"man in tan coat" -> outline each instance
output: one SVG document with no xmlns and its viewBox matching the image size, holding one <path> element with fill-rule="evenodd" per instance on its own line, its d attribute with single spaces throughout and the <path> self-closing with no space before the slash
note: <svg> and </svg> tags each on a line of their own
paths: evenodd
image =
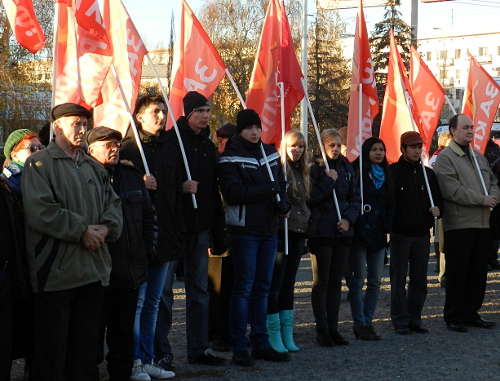
<svg viewBox="0 0 500 381">
<path fill-rule="evenodd" d="M 442 220 L 445 240 L 446 278 L 446 297 L 444 309 L 444 318 L 448 328 L 453 331 L 467 332 L 466 326 L 475 326 L 483 328 L 491 328 L 496 324 L 481 318 L 478 312 L 482 305 L 486 287 L 488 258 L 490 247 L 489 217 L 490 209 L 497 205 L 500 195 L 496 177 L 490 169 L 486 158 L 470 146 L 474 135 L 472 120 L 467 115 L 460 114 L 451 118 L 449 126 L 453 141 L 437 157 L 435 170 L 445 203 L 445 213 Z M 485 190 L 481 181 L 481 176 L 484 180 Z"/>
</svg>

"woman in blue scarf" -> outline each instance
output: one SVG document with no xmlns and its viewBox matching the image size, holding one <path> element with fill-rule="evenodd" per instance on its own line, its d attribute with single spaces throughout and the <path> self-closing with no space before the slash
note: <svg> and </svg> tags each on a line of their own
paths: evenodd
<svg viewBox="0 0 500 381">
<path fill-rule="evenodd" d="M 352 277 L 349 283 L 351 312 L 354 323 L 353 330 L 356 337 L 363 340 L 380 340 L 381 336 L 374 331 L 372 323 L 378 303 L 386 243 L 386 236 L 391 227 L 394 211 L 393 201 L 389 169 L 389 165 L 386 158 L 386 150 L 384 142 L 377 138 L 371 137 L 365 141 L 362 147 L 363 214 L 357 219 L 354 230 L 354 239 L 350 254 Z M 359 171 L 360 166 L 359 157 L 352 165 Z M 363 299 L 362 290 L 366 277 L 367 285 L 365 294 Z"/>
</svg>

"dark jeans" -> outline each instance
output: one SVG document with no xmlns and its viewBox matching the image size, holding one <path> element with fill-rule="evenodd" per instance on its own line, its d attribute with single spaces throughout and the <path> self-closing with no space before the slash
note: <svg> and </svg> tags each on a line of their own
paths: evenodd
<svg viewBox="0 0 500 381">
<path fill-rule="evenodd" d="M 63 291 L 35 293 L 35 346 L 33 366 L 31 377 L 31 381 L 86 381 L 93 380 L 95 376 L 95 365 L 98 351 L 100 319 L 104 292 L 101 284 L 98 282 Z"/>
<path fill-rule="evenodd" d="M 10 380 L 11 366 L 12 360 L 11 356 L 12 348 L 12 341 L 13 337 L 12 332 L 12 299 L 11 276 L 8 270 L 0 269 L 0 380 L 5 380 L 6 381 Z"/>
<path fill-rule="evenodd" d="M 350 246 L 323 246 L 312 248 L 311 258 L 313 275 L 313 284 L 311 296 L 312 306 L 315 319 L 317 332 L 330 329 L 331 330 L 338 331 L 338 319 L 341 297 L 341 293 L 342 279 L 348 265 Z"/>
<path fill-rule="evenodd" d="M 275 262 L 272 282 L 268 300 L 268 314 L 273 314 L 277 313 L 281 310 L 293 310 L 295 278 L 298 270 L 304 249 L 304 238 L 294 238 L 293 233 L 289 233 L 288 255 L 285 255 L 283 251 L 277 253 Z"/>
<path fill-rule="evenodd" d="M 391 292 L 391 319 L 395 328 L 407 328 L 410 326 L 421 325 L 421 315 L 427 293 L 427 271 L 429 258 L 430 244 L 430 235 L 416 237 L 401 235 L 391 231 L 391 247 L 390 270 Z M 409 269 L 409 277 L 408 292 L 405 288 Z"/>
<path fill-rule="evenodd" d="M 230 235 L 230 249 L 233 257 L 234 273 L 234 283 L 230 307 L 230 333 L 232 338 L 233 352 L 246 351 L 247 347 L 246 333 L 248 322 L 251 326 L 250 338 L 253 351 L 261 351 L 270 347 L 268 340 L 266 323 L 267 313 L 268 296 L 271 283 L 277 245 L 277 234 L 264 236 L 238 235 Z"/>
<path fill-rule="evenodd" d="M 484 299 L 487 279 L 487 267 L 491 241 L 489 229 L 459 229 L 455 230 L 445 231 L 446 284 L 446 296 L 444 310 L 444 318 L 447 324 L 461 324 L 479 318 L 478 311 L 481 307 Z"/>
<path fill-rule="evenodd" d="M 130 376 L 133 363 L 132 359 L 134 342 L 133 333 L 138 294 L 138 289 L 119 289 L 107 287 L 104 293 L 104 299 L 102 311 L 100 330 L 99 355 L 97 361 L 98 364 L 104 360 L 104 340 L 105 336 L 109 351 L 106 357 L 109 376 L 110 381 L 116 381 L 127 380 Z"/>
</svg>

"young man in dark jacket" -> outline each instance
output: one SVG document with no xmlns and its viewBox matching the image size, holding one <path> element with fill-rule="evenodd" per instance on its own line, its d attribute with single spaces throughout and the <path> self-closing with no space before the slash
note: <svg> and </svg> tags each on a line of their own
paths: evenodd
<svg viewBox="0 0 500 381">
<path fill-rule="evenodd" d="M 114 190 L 122 199 L 123 229 L 120 238 L 108 246 L 112 261 L 112 268 L 109 287 L 105 289 L 100 334 L 101 344 L 99 348 L 100 352 L 98 362 L 104 361 L 104 337 L 107 329 L 106 339 L 109 351 L 106 357 L 108 372 L 111 380 L 121 380 L 129 378 L 132 365 L 133 331 L 139 286 L 147 281 L 148 257 L 154 257 L 156 253 L 157 236 L 156 213 L 152 205 L 140 171 L 131 165 L 123 165 L 119 163 L 119 148 L 121 144 L 122 136 L 120 132 L 106 127 L 97 127 L 87 132 L 86 139 L 90 156 L 102 164 L 110 174 L 111 183 Z"/>
<path fill-rule="evenodd" d="M 430 246 L 430 235 L 429 230 L 434 224 L 434 218 L 441 217 L 443 209 L 443 201 L 437 180 L 433 171 L 425 167 L 434 203 L 432 207 L 425 181 L 421 159 L 423 140 L 417 132 L 410 131 L 401 135 L 401 150 L 402 154 L 398 162 L 390 166 L 395 188 L 395 214 L 391 232 L 391 255 L 390 268 L 391 290 L 391 320 L 398 334 L 408 334 L 412 332 L 427 333 L 428 329 L 424 328 L 421 323 L 421 314 L 427 293 L 427 270 Z M 408 295 L 405 289 L 408 269 L 409 267 L 409 276 Z"/>
</svg>

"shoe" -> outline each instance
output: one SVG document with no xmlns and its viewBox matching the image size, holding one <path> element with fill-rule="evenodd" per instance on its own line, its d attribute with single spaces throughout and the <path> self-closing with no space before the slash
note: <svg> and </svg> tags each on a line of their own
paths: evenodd
<svg viewBox="0 0 500 381">
<path fill-rule="evenodd" d="M 150 364 L 146 364 L 143 366 L 145 371 L 150 377 L 154 379 L 159 380 L 171 379 L 175 377 L 175 373 L 174 372 L 165 370 L 153 362 Z"/>
<path fill-rule="evenodd" d="M 370 333 L 374 336 L 375 340 L 381 340 L 381 335 L 380 335 L 375 332 L 372 324 L 369 325 L 367 324 L 366 328 L 369 333 Z"/>
<path fill-rule="evenodd" d="M 156 361 L 155 363 L 162 368 L 168 371 L 173 371 L 175 370 L 175 366 L 173 363 L 173 357 L 171 356 L 166 356 Z"/>
<path fill-rule="evenodd" d="M 495 322 L 486 320 L 482 318 L 478 318 L 478 319 L 471 321 L 467 321 L 465 324 L 465 325 L 473 327 L 487 328 L 491 328 L 495 326 L 496 323 Z"/>
<path fill-rule="evenodd" d="M 238 351 L 233 353 L 233 355 L 232 359 L 235 364 L 242 366 L 252 366 L 256 363 L 255 362 L 251 355 L 246 351 Z"/>
<path fill-rule="evenodd" d="M 335 343 L 330 335 L 329 331 L 325 330 L 318 332 L 316 338 L 317 343 L 321 346 L 330 347 L 336 346 L 335 345 Z"/>
<path fill-rule="evenodd" d="M 411 332 L 409 328 L 405 327 L 401 327 L 396 329 L 396 333 L 402 335 L 407 335 L 411 334 Z"/>
<path fill-rule="evenodd" d="M 330 336 L 336 345 L 347 345 L 350 343 L 345 339 L 344 339 L 340 333 L 338 331 L 334 330 L 329 330 L 329 332 Z"/>
<path fill-rule="evenodd" d="M 450 330 L 457 332 L 466 332 L 469 330 L 462 324 L 458 324 L 450 323 L 452 324 L 447 324 L 447 328 Z"/>
<path fill-rule="evenodd" d="M 141 362 L 140 365 L 135 365 L 134 363 L 134 367 L 132 369 L 132 373 L 130 377 L 130 380 L 135 381 L 151 381 L 150 377 L 146 372 Z"/>
<path fill-rule="evenodd" d="M 280 353 L 275 350 L 271 347 L 268 348 L 263 350 L 257 351 L 252 351 L 251 356 L 254 359 L 259 360 L 261 359 L 269 361 L 278 362 L 287 362 L 291 360 L 289 354 L 287 353 Z"/>
<path fill-rule="evenodd" d="M 376 340 L 374 336 L 369 332 L 367 330 L 367 326 L 365 325 L 354 325 L 353 327 L 353 331 L 356 338 L 357 339 L 359 339 L 367 341 L 371 341 Z"/>
<path fill-rule="evenodd" d="M 295 352 L 299 351 L 299 348 L 295 345 L 293 336 L 294 314 L 294 310 L 283 310 L 279 312 L 280 321 L 282 341 L 285 347 L 288 351 Z"/>
<path fill-rule="evenodd" d="M 188 360 L 189 364 L 202 364 L 206 365 L 217 366 L 226 365 L 226 359 L 223 358 L 215 355 L 210 348 L 209 348 L 205 350 L 203 354 L 199 356 L 194 360 Z"/>
<path fill-rule="evenodd" d="M 222 340 L 218 339 L 216 339 L 210 343 L 210 347 L 213 351 L 222 352 L 230 352 L 231 350 L 231 346 L 227 343 Z"/>
<path fill-rule="evenodd" d="M 266 320 L 266 324 L 268 336 L 269 343 L 274 350 L 280 353 L 284 353 L 288 352 L 287 348 L 283 344 L 280 329 L 280 320 L 279 313 L 275 313 L 273 314 L 267 314 Z"/>
<path fill-rule="evenodd" d="M 410 325 L 409 328 L 412 332 L 421 333 L 421 334 L 425 334 L 429 332 L 429 330 L 425 328 L 420 325 Z"/>
</svg>

